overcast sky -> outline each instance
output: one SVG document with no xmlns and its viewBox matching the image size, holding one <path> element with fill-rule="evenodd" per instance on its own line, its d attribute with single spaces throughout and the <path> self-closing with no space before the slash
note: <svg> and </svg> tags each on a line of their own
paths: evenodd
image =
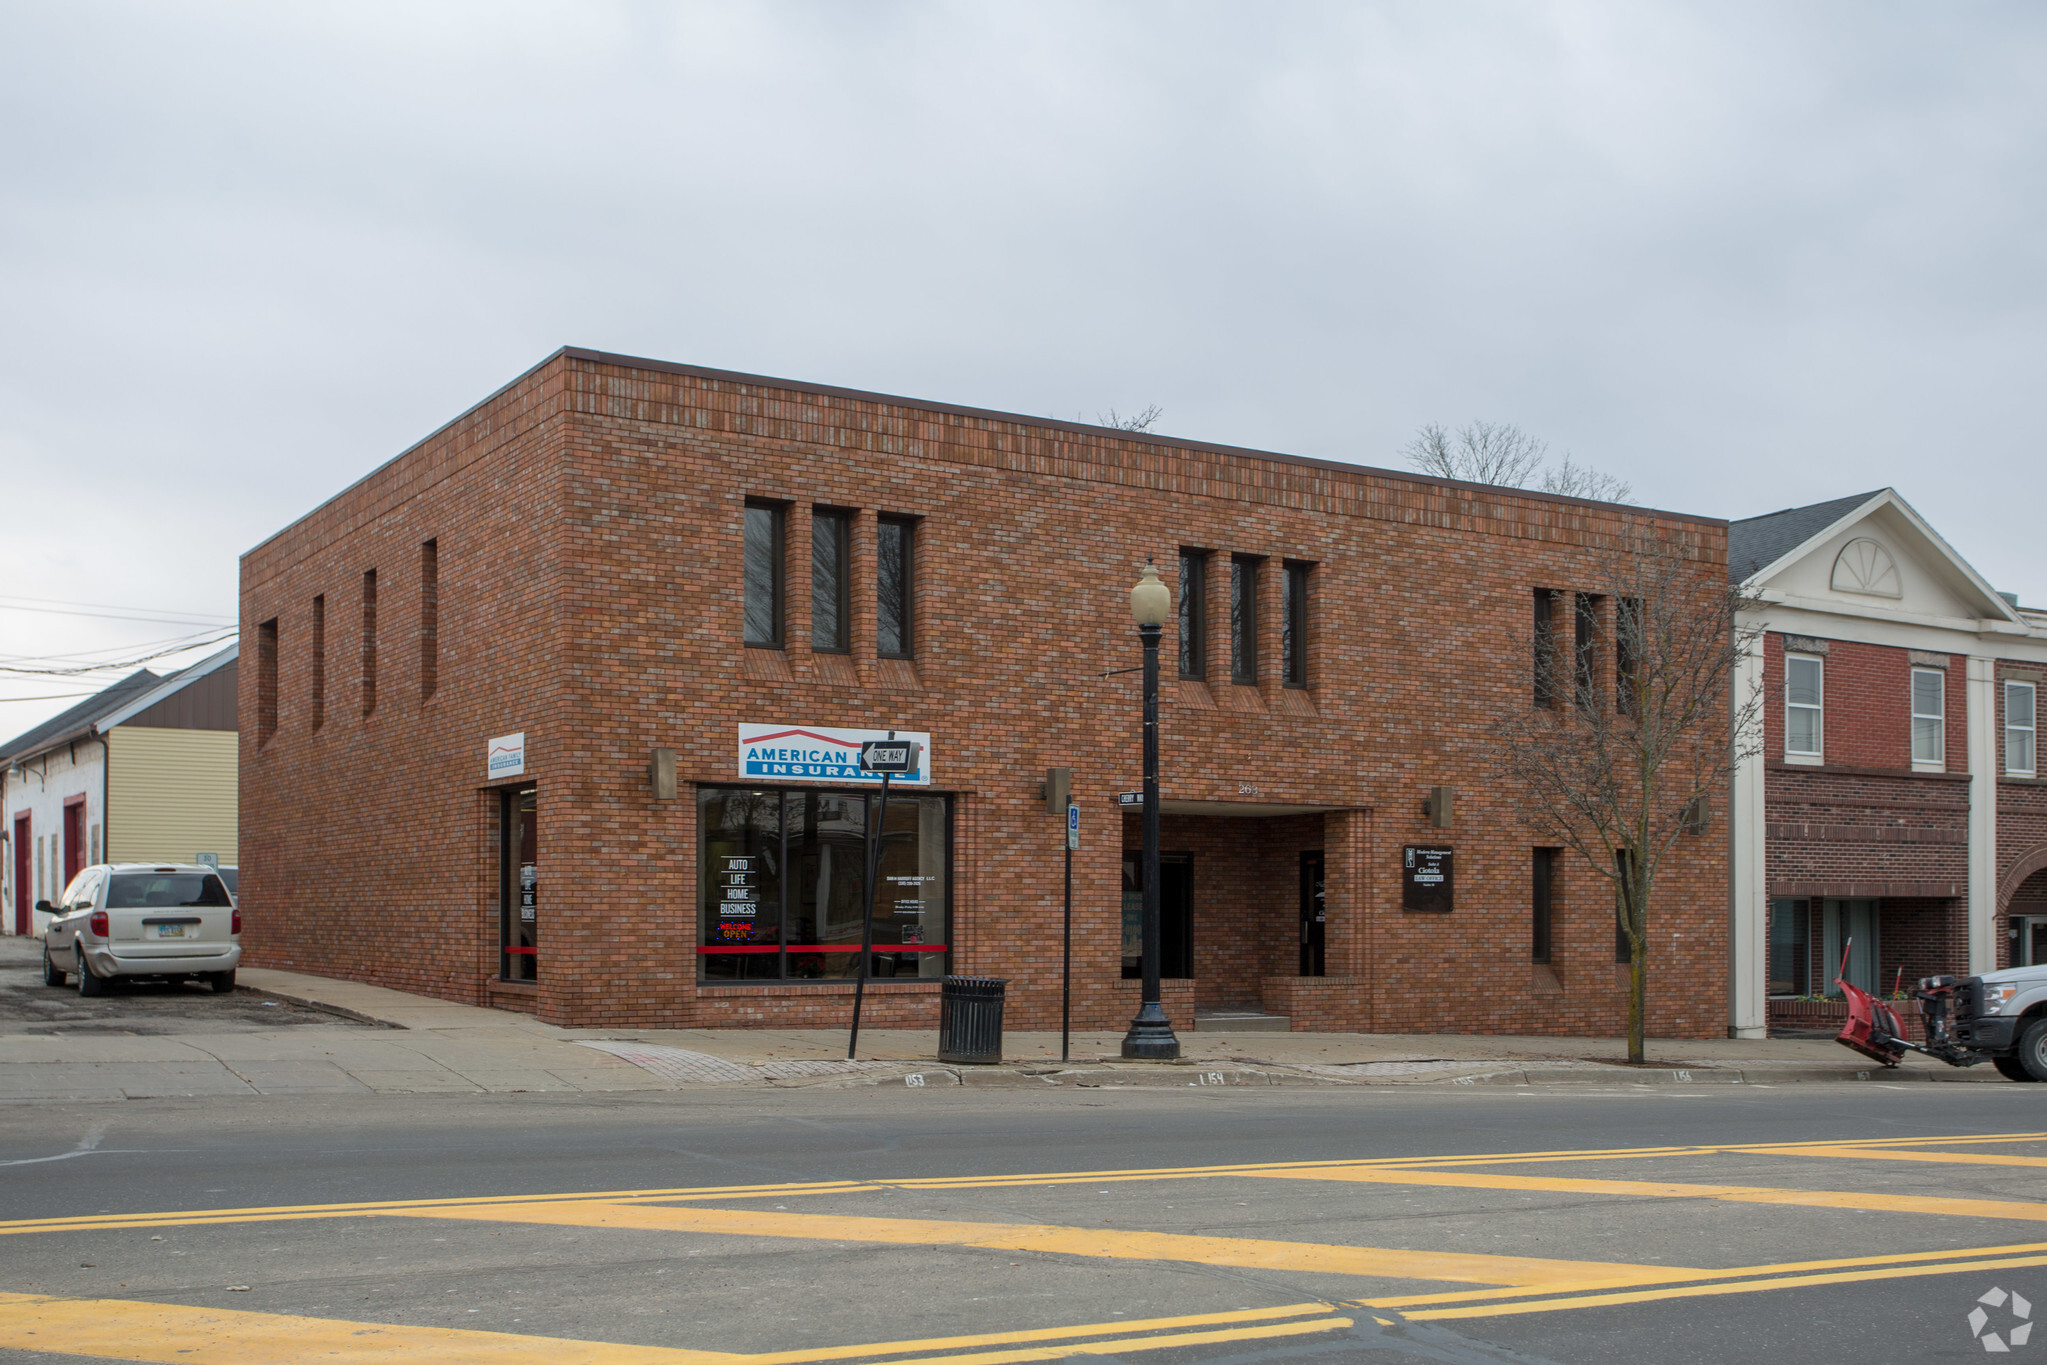
<svg viewBox="0 0 2047 1365">
<path fill-rule="evenodd" d="M 239 554 L 564 344 L 1067 418 L 1162 405 L 1161 433 L 1383 466 L 1422 422 L 1509 421 L 1632 483 L 1645 504 L 1733 518 L 1892 484 L 1997 586 L 2047 606 L 2041 431 L 2047 297 L 2047 7 L 2036 4 L 1535 4 L 853 3 L 136 5 L 2 2 L 0 35 L 0 657 L 127 656 L 235 615 Z M 74 680 L 0 674 L 0 699 L 92 690 Z M 54 601 L 154 609 L 150 622 L 22 610 Z M 0 740 L 71 703 L 0 701 Z"/>
</svg>

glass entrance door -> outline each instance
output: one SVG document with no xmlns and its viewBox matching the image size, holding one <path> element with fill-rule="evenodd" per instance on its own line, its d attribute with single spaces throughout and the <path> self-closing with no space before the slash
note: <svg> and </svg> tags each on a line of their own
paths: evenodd
<svg viewBox="0 0 2047 1365">
<path fill-rule="evenodd" d="M 1299 974 L 1304 977 L 1319 977 L 1325 975 L 1325 899 L 1323 851 L 1315 850 L 1300 853 L 1300 953 Z"/>
<path fill-rule="evenodd" d="M 1160 853 L 1160 974 L 1162 979 L 1192 979 L 1192 855 L 1188 853 Z M 1142 852 L 1125 849 L 1123 856 L 1123 979 L 1142 978 Z"/>
<path fill-rule="evenodd" d="M 501 909 L 501 979 L 508 981 L 537 981 L 537 791 L 533 785 L 515 789 L 501 789 L 499 796 L 499 902 Z"/>
</svg>

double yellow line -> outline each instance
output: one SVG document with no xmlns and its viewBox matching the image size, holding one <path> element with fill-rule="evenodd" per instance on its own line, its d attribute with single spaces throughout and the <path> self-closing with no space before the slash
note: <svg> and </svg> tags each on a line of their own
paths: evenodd
<svg viewBox="0 0 2047 1365">
<path fill-rule="evenodd" d="M 1349 1328 L 1355 1320 L 1319 1301 L 1262 1309 L 756 1354 L 741 1354 L 446 1328 L 386 1324 L 106 1299 L 86 1300 L 0 1294 L 0 1348 L 180 1365 L 267 1365 L 304 1359 L 327 1365 L 379 1365 L 414 1357 L 445 1365 L 816 1365 L 821 1362 L 886 1359 L 889 1365 L 1002 1365 L 1090 1354 L 1114 1354 L 1316 1334 Z"/>
</svg>

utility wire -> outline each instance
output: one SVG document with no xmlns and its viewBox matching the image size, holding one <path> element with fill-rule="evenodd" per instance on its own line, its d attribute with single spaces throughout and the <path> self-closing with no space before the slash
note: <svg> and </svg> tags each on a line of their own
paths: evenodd
<svg viewBox="0 0 2047 1365">
<path fill-rule="evenodd" d="M 85 603 L 15 594 L 0 594 L 0 605 L 31 604 L 39 608 L 80 608 L 95 611 L 106 611 L 144 614 L 165 619 L 170 623 L 228 624 L 235 618 L 218 613 L 190 612 L 113 604 Z"/>
<path fill-rule="evenodd" d="M 0 674 L 45 677 L 76 677 L 94 673 L 134 668 L 156 659 L 220 643 L 239 634 L 237 630 L 231 630 L 214 638 L 158 650 L 129 660 L 115 661 L 83 666 L 34 668 L 0 664 Z"/>
</svg>

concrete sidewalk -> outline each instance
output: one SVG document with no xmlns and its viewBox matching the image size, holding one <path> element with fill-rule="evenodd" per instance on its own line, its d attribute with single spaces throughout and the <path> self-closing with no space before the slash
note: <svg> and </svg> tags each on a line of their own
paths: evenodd
<svg viewBox="0 0 2047 1365">
<path fill-rule="evenodd" d="M 938 1063 L 936 1030 L 862 1030 L 860 1060 L 848 1063 L 842 1030 L 715 1030 L 563 1029 L 514 1012 L 447 1002 L 377 987 L 289 972 L 250 968 L 239 973 L 243 989 L 328 1012 L 336 1022 L 260 1031 L 208 1032 L 202 1017 L 189 1030 L 144 1036 L 61 1031 L 7 1032 L 0 1044 L 0 1102 L 245 1094 L 608 1092 L 725 1086 L 906 1085 L 1108 1086 L 1477 1084 L 1603 1086 L 1929 1080 L 2004 1082 L 1991 1068 L 1952 1069 L 1916 1056 L 1887 1071 L 1827 1041 L 1807 1039 L 1653 1041 L 1649 1068 L 1627 1068 L 1623 1040 L 1496 1036 L 1190 1032 L 1183 1035 L 1180 1064 L 1128 1064 L 1118 1059 L 1119 1032 L 1075 1032 L 1068 1063 L 1060 1063 L 1057 1033 L 1010 1033 L 1001 1067 L 944 1066 Z M 27 969 L 19 940 L 4 940 L 0 966 Z"/>
</svg>

